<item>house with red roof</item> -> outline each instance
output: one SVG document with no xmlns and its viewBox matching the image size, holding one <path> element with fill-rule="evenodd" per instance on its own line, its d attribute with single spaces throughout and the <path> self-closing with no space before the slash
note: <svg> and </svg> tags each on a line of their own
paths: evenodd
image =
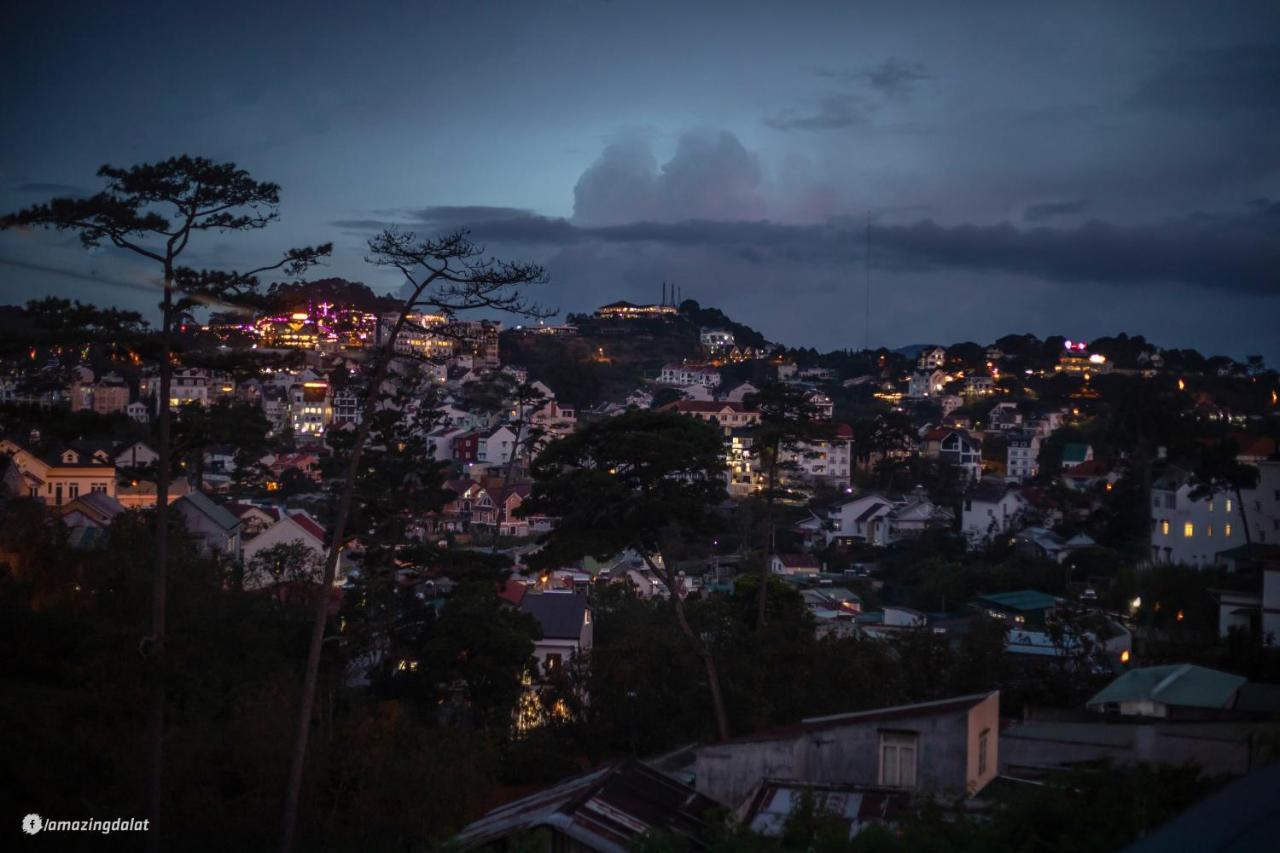
<svg viewBox="0 0 1280 853">
<path fill-rule="evenodd" d="M 816 575 L 823 569 L 817 558 L 810 554 L 783 554 L 774 554 L 770 561 L 770 568 L 775 574 L 784 575 Z"/>
<path fill-rule="evenodd" d="M 759 421 L 760 416 L 759 412 L 750 408 L 741 402 L 722 401 L 679 400 L 662 407 L 661 411 L 674 412 L 688 415 L 718 424 L 727 435 L 734 429 L 755 424 Z"/>
<path fill-rule="evenodd" d="M 285 510 L 277 508 L 256 508 L 252 510 L 277 515 L 276 520 L 247 541 L 243 546 L 244 562 L 249 565 L 255 556 L 272 547 L 289 543 L 298 543 L 308 549 L 315 557 L 317 580 L 327 554 L 327 531 L 312 517 L 303 510 Z M 260 579 L 252 579 L 246 575 L 245 589 L 258 588 Z M 335 584 L 341 583 L 343 576 L 344 561 L 340 559 Z M 242 518 L 253 511 L 246 511 Z"/>
</svg>

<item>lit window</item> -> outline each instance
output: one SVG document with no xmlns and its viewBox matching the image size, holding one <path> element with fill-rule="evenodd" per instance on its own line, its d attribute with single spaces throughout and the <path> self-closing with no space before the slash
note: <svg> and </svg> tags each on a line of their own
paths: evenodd
<svg viewBox="0 0 1280 853">
<path fill-rule="evenodd" d="M 1224 525 L 1224 536 L 1229 537 L 1232 535 L 1232 524 L 1228 523 Z"/>
<path fill-rule="evenodd" d="M 1164 535 L 1169 535 L 1170 525 L 1169 520 L 1161 520 L 1161 533 Z"/>
<path fill-rule="evenodd" d="M 1212 524 L 1208 524 L 1210 525 L 1206 525 L 1206 536 L 1212 539 L 1213 533 L 1213 528 Z"/>
<path fill-rule="evenodd" d="M 879 785 L 893 787 L 914 788 L 916 784 L 916 765 L 918 736 L 913 733 L 898 733 L 886 732 L 881 734 L 880 743 L 880 770 Z"/>
<path fill-rule="evenodd" d="M 1229 514 L 1232 510 L 1232 501 L 1228 498 L 1225 503 L 1225 511 Z"/>
<path fill-rule="evenodd" d="M 1188 522 L 1184 524 L 1184 537 L 1189 538 L 1193 537 L 1194 533 L 1194 526 L 1192 522 Z"/>
</svg>

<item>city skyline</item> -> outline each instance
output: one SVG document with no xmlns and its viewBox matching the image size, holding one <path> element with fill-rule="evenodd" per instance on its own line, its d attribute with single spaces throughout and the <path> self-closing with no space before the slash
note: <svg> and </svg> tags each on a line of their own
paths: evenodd
<svg viewBox="0 0 1280 853">
<path fill-rule="evenodd" d="M 552 4 L 402 5 L 371 15 L 333 5 L 305 16 L 233 4 L 216 15 L 138 4 L 126 15 L 79 4 L 11 11 L 23 39 L 6 50 L 10 75 L 28 81 L 0 96 L 8 133 L 1 149 L 0 205 L 9 211 L 56 195 L 91 192 L 100 163 L 125 166 L 184 153 L 229 160 L 283 186 L 280 225 L 245 240 L 207 242 L 193 260 L 212 266 L 251 263 L 283 246 L 334 240 L 334 257 L 315 276 L 336 275 L 392 291 L 398 282 L 363 263 L 365 237 L 392 223 L 424 233 L 464 225 L 496 254 L 544 263 L 553 279 L 539 298 L 567 315 L 619 299 L 654 302 L 664 280 L 788 345 L 835 349 L 864 345 L 866 222 L 871 216 L 872 345 L 991 340 L 1009 332 L 1093 337 L 1127 331 L 1165 345 L 1280 359 L 1272 318 L 1280 307 L 1274 272 L 1280 259 L 1279 107 L 1269 92 L 1280 66 L 1276 11 L 1265 4 L 1235 4 L 1226 13 L 1194 3 L 1117 11 L 1107 6 L 924 7 L 909 21 L 888 4 L 812 4 L 795 11 L 765 4 L 677 6 L 569 2 Z M 67 234 L 0 235 L 0 303 L 53 294 L 151 311 L 150 284 L 131 261 L 108 250 L 87 254 Z"/>
</svg>

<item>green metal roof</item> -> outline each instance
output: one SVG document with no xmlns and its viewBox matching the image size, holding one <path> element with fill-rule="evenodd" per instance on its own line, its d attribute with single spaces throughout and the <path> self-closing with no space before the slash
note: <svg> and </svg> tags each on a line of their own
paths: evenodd
<svg viewBox="0 0 1280 853">
<path fill-rule="evenodd" d="M 1062 458 L 1064 463 L 1072 462 L 1076 463 L 1085 462 L 1090 445 L 1083 443 L 1068 443 L 1063 446 Z"/>
<path fill-rule="evenodd" d="M 1225 708 L 1231 706 L 1238 690 L 1248 680 L 1243 677 L 1189 664 L 1180 664 L 1139 668 L 1123 674 L 1088 701 L 1089 705 L 1147 700 L 1175 706 L 1207 708 Z"/>
<path fill-rule="evenodd" d="M 978 601 L 988 605 L 1004 609 L 1026 612 L 1044 610 L 1054 607 L 1058 601 L 1054 596 L 1034 590 L 1023 590 L 1013 592 L 997 593 L 981 596 Z"/>
</svg>

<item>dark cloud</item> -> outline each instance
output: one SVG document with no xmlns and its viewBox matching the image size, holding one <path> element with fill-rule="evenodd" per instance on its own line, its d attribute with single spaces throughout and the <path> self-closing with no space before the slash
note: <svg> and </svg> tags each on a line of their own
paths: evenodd
<svg viewBox="0 0 1280 853">
<path fill-rule="evenodd" d="M 1198 214 L 1151 225 L 1125 226 L 1094 220 L 1075 228 L 1018 228 L 1010 224 L 945 226 L 927 219 L 908 225 L 875 225 L 871 230 L 873 261 L 878 268 L 905 271 L 947 270 L 992 271 L 1029 275 L 1042 280 L 1126 284 L 1173 282 L 1214 288 L 1271 294 L 1280 290 L 1280 202 L 1234 214 Z M 497 243 L 538 245 L 560 248 L 587 244 L 644 245 L 718 250 L 756 265 L 805 265 L 848 264 L 860 260 L 866 242 L 862 222 L 838 218 L 819 225 L 793 225 L 759 221 L 728 221 L 640 222 L 586 228 L 563 219 L 526 215 L 463 223 L 480 239 Z"/>
<path fill-rule="evenodd" d="M 18 192 L 51 196 L 72 197 L 81 197 L 91 195 L 91 191 L 82 187 L 59 183 L 51 183 L 33 182 L 18 185 L 13 189 Z"/>
<path fill-rule="evenodd" d="M 1263 112 L 1280 119 L 1280 44 L 1249 44 L 1223 48 L 1188 51 L 1140 82 L 1129 103 L 1136 108 L 1173 112 L 1198 117 L 1248 111 Z"/>
<path fill-rule="evenodd" d="M 1280 288 L 1280 204 L 1263 210 L 1229 215 L 1197 214 L 1152 225 L 1122 226 L 1095 220 L 1073 229 L 1020 229 L 1008 224 L 989 226 L 967 225 L 945 227 L 927 220 L 913 225 L 873 229 L 874 245 L 885 244 L 894 260 L 908 268 L 926 266 L 1023 273 L 1049 280 L 1102 282 L 1121 285 L 1157 282 L 1178 282 L 1216 289 L 1275 294 Z"/>
<path fill-rule="evenodd" d="M 533 215 L 533 211 L 527 209 L 497 206 L 465 205 L 461 206 L 434 206 L 414 211 L 415 218 L 425 222 L 435 222 L 448 225 L 480 220 L 487 221 L 521 218 Z"/>
<path fill-rule="evenodd" d="M 840 94 L 819 98 L 816 110 L 803 115 L 790 108 L 765 119 L 764 123 L 771 128 L 784 131 L 799 130 L 808 130 L 813 131 L 841 129 L 864 124 L 869 120 L 872 109 L 865 100 L 855 95 Z"/>
<path fill-rule="evenodd" d="M 918 83 L 931 78 L 922 64 L 891 57 L 877 67 L 866 72 L 866 77 L 871 87 L 891 98 L 904 98 L 910 95 Z"/>
<path fill-rule="evenodd" d="M 1056 217 L 1073 215 L 1082 212 L 1090 207 L 1090 201 L 1086 199 L 1077 200 L 1039 203 L 1028 206 L 1023 213 L 1023 218 L 1030 222 L 1042 222 Z"/>
<path fill-rule="evenodd" d="M 803 110 L 788 108 L 764 119 L 766 126 L 783 131 L 827 131 L 867 125 L 876 112 L 890 102 L 908 100 L 919 83 L 931 78 L 922 64 L 891 57 L 877 66 L 851 71 L 823 68 L 816 72 L 818 77 L 865 90 L 865 94 L 854 92 L 840 92 L 819 97 L 813 107 Z"/>
<path fill-rule="evenodd" d="M 890 57 L 877 66 L 854 71 L 845 71 L 827 68 L 820 69 L 816 72 L 819 77 L 836 80 L 846 83 L 863 83 L 888 98 L 905 98 L 911 95 L 919 83 L 931 78 L 924 65 L 918 62 L 913 62 L 894 57 Z"/>
</svg>

